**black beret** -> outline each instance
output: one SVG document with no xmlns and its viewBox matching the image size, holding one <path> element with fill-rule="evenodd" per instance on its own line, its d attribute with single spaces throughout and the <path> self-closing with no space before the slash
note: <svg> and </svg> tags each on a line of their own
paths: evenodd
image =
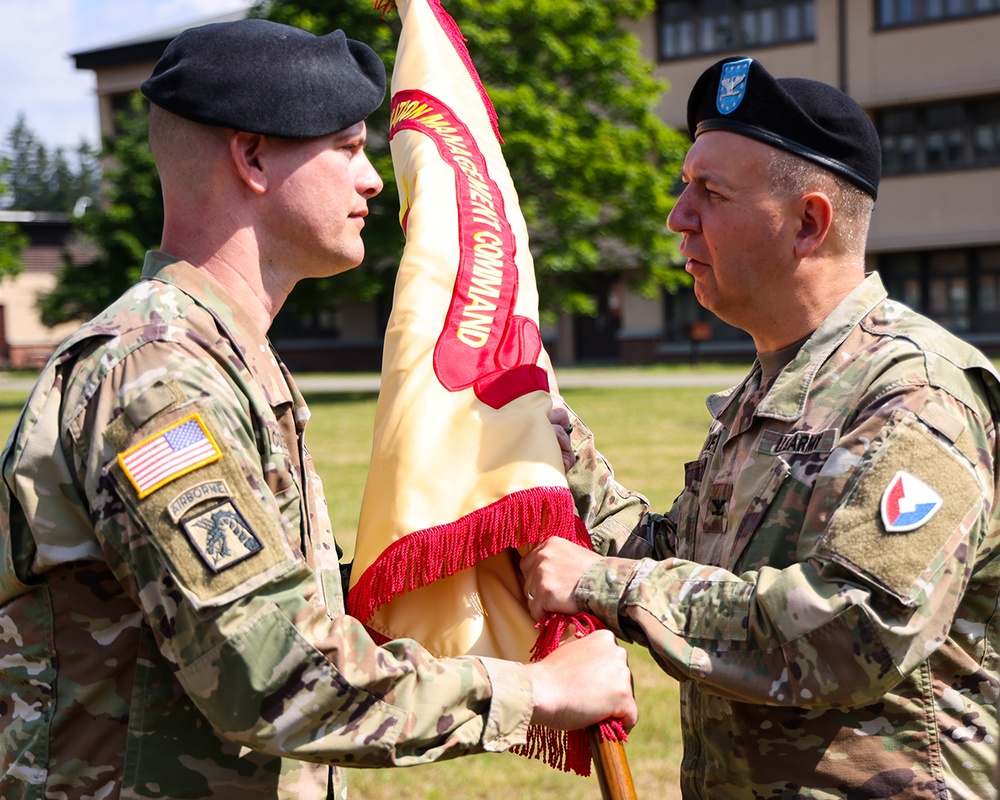
<svg viewBox="0 0 1000 800">
<path fill-rule="evenodd" d="M 707 130 L 725 130 L 750 137 L 805 158 L 846 178 L 875 198 L 881 174 L 881 147 L 877 132 L 870 118 L 854 100 L 833 86 L 813 80 L 798 78 L 774 78 L 756 59 L 735 57 L 721 60 L 705 71 L 696 82 L 688 99 L 687 118 L 689 131 L 693 139 Z"/>
<path fill-rule="evenodd" d="M 172 40 L 140 90 L 151 102 L 175 114 L 200 123 L 280 137 L 305 138 L 327 135 L 344 129 L 366 118 L 383 102 L 386 86 L 385 67 L 369 46 L 347 38 L 341 30 L 320 37 L 294 27 L 260 19 L 245 19 L 236 21 L 209 24 L 185 30 Z"/>
</svg>

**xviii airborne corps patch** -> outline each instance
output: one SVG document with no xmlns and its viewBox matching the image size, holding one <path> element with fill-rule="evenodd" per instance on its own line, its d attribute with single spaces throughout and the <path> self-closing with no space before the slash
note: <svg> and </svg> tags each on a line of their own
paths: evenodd
<svg viewBox="0 0 1000 800">
<path fill-rule="evenodd" d="M 218 573 L 261 551 L 264 545 L 250 528 L 243 517 L 229 499 L 210 507 L 202 512 L 181 522 L 189 540 L 208 568 L 214 573 Z"/>
</svg>

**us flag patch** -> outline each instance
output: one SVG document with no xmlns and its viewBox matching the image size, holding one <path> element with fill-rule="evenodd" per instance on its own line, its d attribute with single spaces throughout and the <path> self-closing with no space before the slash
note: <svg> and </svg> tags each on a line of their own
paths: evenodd
<svg viewBox="0 0 1000 800">
<path fill-rule="evenodd" d="M 221 458 L 222 453 L 205 426 L 198 413 L 194 413 L 142 441 L 119 455 L 117 461 L 141 499 L 173 480 Z"/>
</svg>

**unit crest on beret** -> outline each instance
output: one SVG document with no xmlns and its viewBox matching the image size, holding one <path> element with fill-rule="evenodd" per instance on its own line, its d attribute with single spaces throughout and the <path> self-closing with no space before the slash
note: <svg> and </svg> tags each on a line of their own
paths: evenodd
<svg viewBox="0 0 1000 800">
<path fill-rule="evenodd" d="M 873 123 L 859 104 L 839 89 L 822 82 L 803 78 L 775 78 L 754 58 L 734 57 L 721 60 L 705 71 L 694 85 L 688 100 L 687 115 L 689 132 L 693 139 L 706 131 L 724 130 L 750 137 L 810 160 L 844 177 L 876 198 L 881 171 L 881 144 Z"/>
</svg>

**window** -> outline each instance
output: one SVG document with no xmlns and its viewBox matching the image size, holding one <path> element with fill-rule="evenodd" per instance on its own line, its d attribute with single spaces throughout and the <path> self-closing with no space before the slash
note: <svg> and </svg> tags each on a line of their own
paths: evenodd
<svg viewBox="0 0 1000 800">
<path fill-rule="evenodd" d="M 882 143 L 883 175 L 894 175 L 1000 165 L 1000 98 L 993 97 L 961 102 L 951 102 L 915 107 L 885 110 L 877 114 L 876 123 Z"/>
<path fill-rule="evenodd" d="M 902 254 L 890 256 L 884 256 L 879 259 L 879 272 L 889 296 L 916 310 L 920 310 L 923 306 L 922 295 L 921 265 L 918 256 L 914 254 Z"/>
<path fill-rule="evenodd" d="M 972 122 L 973 127 L 972 136 L 974 152 L 973 157 L 977 162 L 988 163 L 1000 160 L 1000 99 L 981 101 L 975 118 Z"/>
<path fill-rule="evenodd" d="M 987 334 L 1000 332 L 1000 247 L 987 247 L 915 252 L 879 255 L 878 269 L 889 296 L 930 317 L 952 331 L 961 334 Z"/>
<path fill-rule="evenodd" d="M 657 9 L 660 60 L 669 60 L 722 52 L 747 47 L 756 47 L 812 40 L 815 35 L 814 0 L 661 0 Z"/>
<path fill-rule="evenodd" d="M 923 24 L 984 14 L 1000 12 L 1000 0 L 876 0 L 876 23 L 878 28 L 887 29 L 917 24 Z"/>
<path fill-rule="evenodd" d="M 969 285 L 966 253 L 962 251 L 930 253 L 928 268 L 929 276 L 929 315 L 948 329 L 954 331 L 964 331 L 969 329 Z"/>
<path fill-rule="evenodd" d="M 977 298 L 978 311 L 984 314 L 996 315 L 1000 313 L 1000 248 L 991 248 L 982 251 L 980 262 L 980 269 Z"/>
</svg>

